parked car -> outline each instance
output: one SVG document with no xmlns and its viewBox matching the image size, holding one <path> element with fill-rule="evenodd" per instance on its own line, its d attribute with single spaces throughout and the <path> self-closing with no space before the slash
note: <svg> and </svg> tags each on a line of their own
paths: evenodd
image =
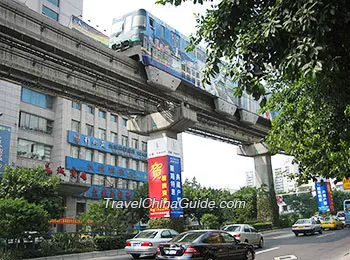
<svg viewBox="0 0 350 260">
<path fill-rule="evenodd" d="M 296 236 L 297 236 L 301 233 L 306 234 L 313 234 L 316 232 L 318 232 L 320 234 L 322 234 L 322 228 L 321 224 L 317 223 L 314 219 L 300 219 L 296 221 L 296 223 L 292 226 L 292 230 L 295 235 Z"/>
<path fill-rule="evenodd" d="M 344 212 L 343 211 L 339 211 L 338 213 L 337 211 L 336 218 L 343 222 L 344 226 L 346 225 L 346 216 Z"/>
<path fill-rule="evenodd" d="M 331 216 L 332 217 L 326 217 L 321 223 L 323 229 L 343 229 L 344 227 L 344 223 L 335 217 Z"/>
<path fill-rule="evenodd" d="M 133 238 L 126 241 L 125 251 L 129 254 L 136 259 L 143 255 L 152 256 L 156 255 L 158 245 L 163 242 L 167 242 L 179 234 L 179 233 L 174 230 L 170 229 L 149 229 L 143 231 L 139 233 Z"/>
<path fill-rule="evenodd" d="M 169 260 L 174 259 L 180 260 L 181 259 L 203 259 L 207 260 L 218 259 L 246 259 L 253 260 L 255 257 L 254 247 L 250 244 L 241 242 L 227 232 L 219 230 L 198 230 L 194 231 L 188 231 L 180 234 L 168 243 L 163 243 L 159 245 L 156 257 L 156 259 L 165 259 Z"/>
<path fill-rule="evenodd" d="M 226 231 L 232 235 L 238 240 L 242 241 L 243 242 L 249 243 L 253 245 L 257 245 L 261 249 L 264 245 L 264 239 L 262 233 L 258 232 L 256 229 L 249 225 L 243 224 L 232 224 L 224 227 L 223 230 Z"/>
</svg>

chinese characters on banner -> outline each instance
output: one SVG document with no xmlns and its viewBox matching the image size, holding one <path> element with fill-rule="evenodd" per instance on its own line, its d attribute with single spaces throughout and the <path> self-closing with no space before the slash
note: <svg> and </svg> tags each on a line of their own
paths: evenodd
<svg viewBox="0 0 350 260">
<path fill-rule="evenodd" d="M 178 141 L 174 139 L 166 137 L 152 140 L 148 141 L 148 169 L 149 191 L 149 198 L 150 198 L 157 202 L 150 207 L 150 218 L 171 217 L 183 217 L 183 210 L 179 205 L 182 198 L 181 166 L 180 150 Z M 160 204 L 161 201 L 165 203 Z"/>
<path fill-rule="evenodd" d="M 9 162 L 10 142 L 11 132 L 11 127 L 0 125 L 0 174 L 4 172 L 4 168 L 6 164 L 7 166 Z"/>
<path fill-rule="evenodd" d="M 321 182 L 317 182 L 315 183 L 316 195 L 318 206 L 319 212 L 325 212 L 334 211 L 334 207 L 333 203 L 331 187 L 330 182 L 327 181 L 322 184 Z"/>
</svg>

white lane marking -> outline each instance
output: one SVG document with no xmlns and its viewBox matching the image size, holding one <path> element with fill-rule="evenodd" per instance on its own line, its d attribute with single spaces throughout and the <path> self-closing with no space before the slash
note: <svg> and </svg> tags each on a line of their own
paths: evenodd
<svg viewBox="0 0 350 260">
<path fill-rule="evenodd" d="M 324 237 L 331 235 L 336 233 L 335 232 L 331 232 L 329 233 L 321 235 L 319 235 L 315 238 L 319 238 Z"/>
<path fill-rule="evenodd" d="M 279 249 L 281 247 L 273 247 L 275 248 L 271 248 L 256 252 L 255 255 L 267 252 Z"/>
<path fill-rule="evenodd" d="M 287 235 L 283 235 L 270 238 L 273 239 L 278 239 L 282 238 L 291 237 L 295 235 L 293 234 L 285 234 Z"/>
<path fill-rule="evenodd" d="M 287 255 L 283 256 L 275 257 L 274 260 L 294 260 L 298 258 L 294 255 Z"/>
</svg>

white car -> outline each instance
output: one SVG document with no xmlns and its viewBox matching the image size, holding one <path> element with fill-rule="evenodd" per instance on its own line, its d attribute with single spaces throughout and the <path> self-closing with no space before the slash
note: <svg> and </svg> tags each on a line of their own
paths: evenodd
<svg viewBox="0 0 350 260">
<path fill-rule="evenodd" d="M 346 223 L 346 216 L 344 212 L 343 211 L 339 211 L 338 213 L 337 211 L 336 218 L 339 219 L 342 223 L 343 221 L 344 226 Z"/>
<path fill-rule="evenodd" d="M 306 234 L 312 234 L 312 236 L 315 232 L 319 232 L 317 233 L 322 234 L 322 225 L 318 223 L 313 219 L 300 219 L 296 221 L 296 223 L 292 226 L 292 230 L 295 235 L 296 236 L 297 236 L 301 233 Z"/>
<path fill-rule="evenodd" d="M 125 251 L 129 254 L 136 259 L 140 257 L 141 255 L 154 256 L 156 255 L 158 246 L 161 243 L 168 242 L 179 233 L 171 229 L 149 229 L 143 231 L 139 233 L 133 238 L 126 241 Z"/>
<path fill-rule="evenodd" d="M 224 230 L 232 235 L 238 240 L 242 242 L 251 243 L 249 244 L 256 245 L 261 248 L 264 246 L 264 239 L 261 233 L 251 226 L 246 224 L 232 224 L 224 227 L 223 230 Z"/>
</svg>

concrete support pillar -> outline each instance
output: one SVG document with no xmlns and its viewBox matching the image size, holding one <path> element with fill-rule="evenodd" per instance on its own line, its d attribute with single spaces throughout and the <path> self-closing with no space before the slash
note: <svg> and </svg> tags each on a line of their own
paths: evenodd
<svg viewBox="0 0 350 260">
<path fill-rule="evenodd" d="M 271 156 L 270 154 L 265 154 L 263 155 L 258 155 L 254 156 L 255 175 L 256 185 L 259 189 L 264 183 L 269 188 L 274 188 L 273 173 L 272 171 Z"/>
</svg>

